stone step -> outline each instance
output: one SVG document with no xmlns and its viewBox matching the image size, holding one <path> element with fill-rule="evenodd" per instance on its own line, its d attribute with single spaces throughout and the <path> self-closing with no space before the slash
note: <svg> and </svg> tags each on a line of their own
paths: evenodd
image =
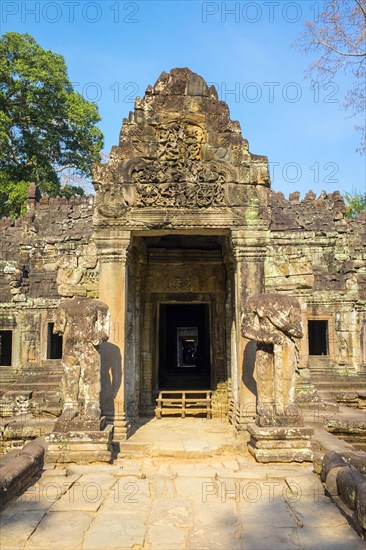
<svg viewBox="0 0 366 550">
<path fill-rule="evenodd" d="M 141 459 L 145 458 L 149 456 L 148 454 L 137 451 L 122 451 L 118 453 L 118 458 L 128 459 L 132 460 L 137 459 Z"/>
<path fill-rule="evenodd" d="M 335 395 L 339 393 L 353 392 L 357 392 L 360 388 L 365 387 L 365 385 L 359 384 L 351 384 L 351 385 L 343 383 L 344 384 L 321 384 L 323 385 L 314 384 L 318 394 L 323 395 L 327 394 L 330 395 Z"/>
<path fill-rule="evenodd" d="M 1 366 L 0 369 L 0 396 L 10 389 L 10 388 L 16 381 L 17 375 L 17 371 L 15 371 L 13 367 L 7 367 Z"/>
<path fill-rule="evenodd" d="M 52 391 L 56 391 L 61 388 L 61 383 L 41 382 L 36 382 L 38 383 L 28 384 L 22 383 L 20 384 L 18 383 L 14 385 L 14 390 L 24 391 L 27 390 L 31 390 L 35 391 L 37 388 L 44 389 L 48 389 Z"/>
<path fill-rule="evenodd" d="M 327 400 L 333 401 L 337 400 L 338 396 L 342 396 L 347 397 L 347 395 L 351 397 L 358 392 L 356 391 L 358 390 L 348 389 L 343 389 L 337 388 L 333 390 L 318 390 L 318 395 L 322 401 Z"/>
<path fill-rule="evenodd" d="M 324 373 L 315 375 L 315 373 L 311 373 L 311 378 L 312 382 L 327 384 L 338 383 L 355 383 L 366 382 L 366 377 L 364 374 L 356 375 L 345 376 L 339 375 L 340 376 L 335 376 L 330 373 Z"/>
<path fill-rule="evenodd" d="M 206 458 L 215 456 L 228 455 L 234 454 L 239 452 L 242 454 L 247 454 L 246 446 L 241 442 L 225 443 L 216 447 L 209 447 L 200 449 L 178 448 L 171 448 L 170 445 L 164 448 L 164 442 L 162 442 L 161 446 L 155 443 L 148 444 L 125 441 L 120 442 L 120 449 L 118 455 L 121 458 L 164 457 L 173 457 L 183 459 L 202 458 Z"/>
<path fill-rule="evenodd" d="M 61 379 L 62 373 L 62 371 L 58 370 L 53 370 L 47 369 L 45 366 L 45 368 L 37 370 L 38 371 L 28 371 L 24 369 L 23 369 L 19 372 L 18 373 L 18 379 L 20 380 L 24 379 L 25 380 L 36 379 L 47 376 L 47 378 L 52 378 L 52 377 Z"/>
<path fill-rule="evenodd" d="M 142 453 L 147 453 L 151 447 L 147 444 L 141 443 L 137 443 L 126 441 L 124 441 L 120 443 L 120 453 L 133 453 L 137 452 Z"/>
<path fill-rule="evenodd" d="M 18 375 L 17 382 L 20 383 L 37 383 L 43 381 L 51 381 L 55 382 L 60 381 L 62 380 L 62 376 L 58 374 L 51 374 L 46 371 L 42 373 L 40 373 L 36 376 L 22 376 Z"/>
</svg>

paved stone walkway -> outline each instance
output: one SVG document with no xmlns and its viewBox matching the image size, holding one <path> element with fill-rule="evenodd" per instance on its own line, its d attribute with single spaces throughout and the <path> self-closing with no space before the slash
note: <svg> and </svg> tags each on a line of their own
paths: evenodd
<svg viewBox="0 0 366 550">
<path fill-rule="evenodd" d="M 181 457 L 183 458 L 199 456 L 203 457 L 232 452 L 236 450 L 243 454 L 247 453 L 247 441 L 250 435 L 236 432 L 235 428 L 225 419 L 215 418 L 211 419 L 187 417 L 183 419 L 179 417 L 165 417 L 161 419 L 147 419 L 129 439 L 121 444 L 121 454 L 128 454 L 131 449 L 135 456 L 139 451 L 146 456 L 163 456 Z"/>
<path fill-rule="evenodd" d="M 1 513 L 1 550 L 18 549 L 48 550 L 95 549 L 152 549 L 159 550 L 192 549 L 298 550 L 364 550 L 365 544 L 355 533 L 338 510 L 324 494 L 323 488 L 310 465 L 284 464 L 267 465 L 255 463 L 252 458 L 232 455 L 201 460 L 177 460 L 162 458 L 119 460 L 113 465 L 72 465 L 66 468 L 49 467 L 38 482 Z"/>
</svg>

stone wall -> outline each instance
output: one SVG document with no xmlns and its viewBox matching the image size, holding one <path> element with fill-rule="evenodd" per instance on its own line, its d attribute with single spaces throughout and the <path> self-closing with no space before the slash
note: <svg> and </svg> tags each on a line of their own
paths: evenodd
<svg viewBox="0 0 366 550">
<path fill-rule="evenodd" d="M 38 198 L 28 197 L 27 215 L 15 221 L 5 218 L 0 220 L 0 331 L 12 331 L 12 353 L 11 368 L 7 365 L 0 365 L 2 394 L 16 381 L 17 392 L 22 395 L 22 413 L 28 412 L 31 398 L 33 412 L 58 414 L 61 406 L 60 381 L 60 359 L 49 359 L 47 338 L 48 324 L 54 322 L 54 315 L 61 298 L 76 295 L 93 297 L 97 295 L 98 262 L 95 248 L 91 242 L 93 205 L 93 197 L 84 198 L 76 197 L 71 199 L 44 197 Z M 16 412 L 16 399 L 2 399 L 1 416 L 10 416 Z M 25 389 L 27 397 L 23 399 Z"/>
<path fill-rule="evenodd" d="M 337 375 L 342 376 L 362 375 L 365 371 L 365 341 L 364 336 L 366 317 L 365 313 L 366 291 L 366 213 L 362 213 L 355 219 L 344 218 L 345 206 L 343 198 L 337 191 L 331 194 L 323 192 L 318 197 L 310 190 L 301 201 L 298 193 L 292 193 L 287 200 L 282 193 L 272 192 L 272 218 L 269 250 L 266 261 L 265 276 L 266 292 L 281 292 L 291 294 L 297 297 L 302 305 L 305 334 L 301 346 L 302 368 L 309 368 L 313 379 L 322 378 Z M 308 320 L 324 320 L 328 322 L 328 353 L 323 355 L 310 355 L 308 344 Z"/>
<path fill-rule="evenodd" d="M 272 219 L 269 244 L 265 266 L 265 292 L 279 292 L 296 296 L 302 305 L 305 336 L 301 345 L 301 365 L 303 376 L 322 379 L 327 376 L 362 375 L 365 371 L 366 354 L 365 350 L 366 252 L 366 214 L 360 214 L 357 219 L 344 219 L 345 204 L 339 192 L 328 195 L 324 192 L 318 197 L 310 191 L 301 201 L 298 193 L 292 193 L 287 200 L 282 193 L 272 192 Z M 16 221 L 0 219 L 0 330 L 11 330 L 13 334 L 13 353 L 11 369 L 1 365 L 0 371 L 5 391 L 7 380 L 14 382 L 11 373 L 17 373 L 19 389 L 35 392 L 39 409 L 58 414 L 61 397 L 59 391 L 60 360 L 47 358 L 47 324 L 53 322 L 55 309 L 63 297 L 80 296 L 98 297 L 99 262 L 95 245 L 92 238 L 94 197 L 69 199 L 42 197 L 38 200 L 29 197 L 27 216 Z M 308 319 L 328 320 L 328 355 L 309 355 L 307 326 Z"/>
<path fill-rule="evenodd" d="M 1 238 L 0 243 L 1 256 L 0 263 L 0 303 L 11 302 L 17 304 L 40 305 L 39 299 L 53 299 L 65 296 L 95 294 L 95 270 L 97 263 L 95 248 L 89 243 L 92 231 L 93 198 L 83 198 L 75 197 L 69 200 L 62 198 L 42 197 L 33 209 L 28 208 L 28 213 L 25 218 L 21 218 L 15 221 L 8 218 L 0 219 Z"/>
</svg>

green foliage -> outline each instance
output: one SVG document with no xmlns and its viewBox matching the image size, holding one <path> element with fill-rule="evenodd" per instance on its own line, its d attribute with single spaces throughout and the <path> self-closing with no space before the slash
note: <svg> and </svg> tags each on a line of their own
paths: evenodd
<svg viewBox="0 0 366 550">
<path fill-rule="evenodd" d="M 61 193 L 60 175 L 64 169 L 73 168 L 81 176 L 90 176 L 92 163 L 99 160 L 99 154 L 103 144 L 103 136 L 97 125 L 100 119 L 97 107 L 94 103 L 89 102 L 74 90 L 68 76 L 64 58 L 60 55 L 44 49 L 29 35 L 12 32 L 3 35 L 0 42 L 0 215 L 20 216 L 24 204 L 26 183 L 33 181 L 38 184 L 41 192 L 56 195 Z M 63 194 L 70 196 L 76 192 L 80 194 L 76 187 L 70 186 Z"/>
<path fill-rule="evenodd" d="M 345 217 L 350 218 L 355 218 L 360 213 L 366 210 L 366 192 L 362 193 L 354 189 L 349 193 L 345 193 L 344 196 L 346 201 L 347 209 L 346 207 Z"/>
<path fill-rule="evenodd" d="M 66 185 L 62 187 L 61 191 L 61 195 L 70 198 L 70 197 L 75 195 L 84 196 L 84 191 L 81 187 L 72 185 Z"/>
<path fill-rule="evenodd" d="M 7 181 L 3 173 L 0 173 L 0 217 L 5 216 L 11 216 L 16 217 L 25 213 L 26 209 L 26 199 L 29 182 L 25 181 L 18 181 L 15 185 L 12 181 Z"/>
</svg>

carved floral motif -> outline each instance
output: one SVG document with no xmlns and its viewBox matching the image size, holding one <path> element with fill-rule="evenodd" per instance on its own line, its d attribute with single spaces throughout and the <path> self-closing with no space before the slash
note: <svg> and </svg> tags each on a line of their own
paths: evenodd
<svg viewBox="0 0 366 550">
<path fill-rule="evenodd" d="M 159 184 L 158 185 L 148 184 L 137 185 L 137 190 L 139 195 L 137 205 L 144 206 L 156 206 L 185 207 L 189 206 L 204 207 L 219 205 L 223 203 L 223 190 L 221 184 L 202 184 L 195 186 L 183 183 Z"/>
</svg>

